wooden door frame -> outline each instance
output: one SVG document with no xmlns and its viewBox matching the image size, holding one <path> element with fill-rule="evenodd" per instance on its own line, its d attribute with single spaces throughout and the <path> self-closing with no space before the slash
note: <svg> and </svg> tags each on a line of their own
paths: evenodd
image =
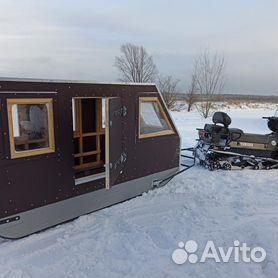
<svg viewBox="0 0 278 278">
<path fill-rule="evenodd" d="M 87 99 L 94 99 L 98 100 L 97 103 L 97 108 L 98 106 L 97 113 L 99 115 L 101 115 L 100 120 L 101 118 L 101 121 L 97 121 L 96 126 L 96 132 L 90 133 L 93 137 L 94 133 L 97 137 L 104 134 L 105 136 L 105 145 L 104 143 L 105 151 L 105 161 L 103 161 L 105 170 L 103 172 L 75 179 L 75 183 L 76 185 L 85 183 L 91 181 L 96 180 L 101 178 L 105 178 L 105 186 L 108 175 L 107 177 L 107 169 L 109 169 L 106 165 L 106 160 L 107 152 L 109 156 L 109 154 L 107 150 L 107 146 L 106 139 L 109 135 L 109 125 L 107 128 L 107 123 L 105 123 L 105 127 L 103 130 L 102 126 L 102 102 L 100 102 L 104 99 L 108 99 L 104 97 L 73 97 L 72 100 L 74 100 L 73 103 L 79 103 L 74 101 L 76 100 Z M 77 121 L 76 118 L 78 116 L 76 110 L 75 111 L 75 119 L 72 120 L 77 122 L 76 123 L 76 132 L 73 132 L 73 138 L 77 138 L 76 137 L 80 131 L 80 124 L 82 124 L 82 121 Z M 96 137 L 96 146 L 99 151 L 101 147 L 100 144 L 100 139 L 99 141 Z M 99 160 L 100 158 L 100 153 L 95 153 L 98 157 Z M 106 106 L 105 108 L 105 117 L 107 117 Z M 83 138 L 83 136 L 80 137 Z M 75 155 L 74 158 L 76 157 Z"/>
</svg>

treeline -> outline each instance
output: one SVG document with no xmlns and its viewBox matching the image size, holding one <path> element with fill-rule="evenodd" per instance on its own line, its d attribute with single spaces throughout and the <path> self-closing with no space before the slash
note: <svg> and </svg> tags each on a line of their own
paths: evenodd
<svg viewBox="0 0 278 278">
<path fill-rule="evenodd" d="M 258 102 L 263 103 L 278 103 L 278 94 L 277 96 L 273 95 L 250 95 L 230 94 L 218 94 L 211 96 L 211 101 L 216 102 L 250 102 L 254 103 Z M 203 96 L 200 94 L 195 94 L 194 97 L 194 102 L 200 102 L 203 100 Z M 177 96 L 177 100 L 182 101 L 186 98 L 186 94 L 182 93 L 178 93 Z"/>
<path fill-rule="evenodd" d="M 178 87 L 179 80 L 169 75 L 164 75 L 160 73 L 152 57 L 143 46 L 137 45 L 130 43 L 124 43 L 120 49 L 120 55 L 115 57 L 114 66 L 117 68 L 120 75 L 120 80 L 124 82 L 156 83 L 163 97 L 166 104 L 169 109 L 176 109 L 176 105 L 178 100 L 187 102 L 187 110 L 189 113 L 194 106 L 204 118 L 207 118 L 215 102 L 226 102 L 238 104 L 242 102 L 269 102 L 278 103 L 278 98 L 274 96 L 242 95 L 237 95 L 223 94 L 226 77 L 225 68 L 226 68 L 225 57 L 215 51 L 211 53 L 208 48 L 193 57 L 192 62 L 192 69 L 190 81 L 181 90 L 185 92 L 184 94 L 179 94 Z"/>
</svg>

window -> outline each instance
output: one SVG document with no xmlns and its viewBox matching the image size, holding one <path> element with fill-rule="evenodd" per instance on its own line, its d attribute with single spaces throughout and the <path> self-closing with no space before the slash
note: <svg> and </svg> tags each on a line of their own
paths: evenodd
<svg viewBox="0 0 278 278">
<path fill-rule="evenodd" d="M 174 134 L 174 132 L 169 121 L 165 112 L 158 98 L 156 97 L 139 97 L 139 104 L 140 108 L 139 109 L 140 113 L 139 124 L 139 138 L 145 138 L 165 135 Z"/>
<path fill-rule="evenodd" d="M 15 158 L 24 157 L 48 153 L 55 152 L 53 118 L 53 106 L 51 97 L 44 99 L 8 99 L 7 101 L 9 126 L 10 142 L 11 158 Z"/>
</svg>

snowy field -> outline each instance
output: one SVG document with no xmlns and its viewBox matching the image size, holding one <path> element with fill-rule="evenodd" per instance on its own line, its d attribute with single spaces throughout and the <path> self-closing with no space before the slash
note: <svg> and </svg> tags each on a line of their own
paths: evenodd
<svg viewBox="0 0 278 278">
<path fill-rule="evenodd" d="M 277 277 L 277 254 L 278 170 L 272 170 L 238 170 L 229 172 L 221 171 L 211 172 L 196 166 L 175 178 L 163 188 L 151 191 L 131 200 L 103 210 L 81 217 L 74 221 L 16 241 L 0 240 L 0 277 L 12 277 L 105 276 L 117 277 L 124 276 L 153 276 L 158 277 L 163 276 L 184 277 L 188 276 L 219 277 Z M 246 242 L 249 247 L 259 246 L 264 248 L 267 253 L 265 261 L 261 263 L 248 263 L 240 262 L 216 263 L 212 260 L 203 263 L 176 265 L 171 258 L 172 253 L 178 246 L 179 241 L 195 240 L 199 245 L 196 255 L 201 255 L 199 252 L 208 240 L 213 240 L 216 245 L 225 248 L 233 246 L 235 240 Z M 228 112 L 232 118 L 232 126 L 237 127 L 249 132 L 269 133 L 265 121 L 260 117 L 273 115 L 275 106 L 267 108 L 249 109 L 232 109 Z M 201 127 L 212 119 L 203 120 L 196 112 L 182 112 L 171 113 L 181 134 L 184 147 L 194 145 L 197 136 L 196 127 Z"/>
</svg>

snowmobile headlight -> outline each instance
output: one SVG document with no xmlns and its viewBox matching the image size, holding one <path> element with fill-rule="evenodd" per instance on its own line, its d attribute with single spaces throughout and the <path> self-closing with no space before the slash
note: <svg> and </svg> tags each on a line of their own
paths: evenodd
<svg viewBox="0 0 278 278">
<path fill-rule="evenodd" d="M 272 140 L 271 143 L 272 146 L 276 146 L 277 144 L 278 143 L 274 140 Z"/>
</svg>

